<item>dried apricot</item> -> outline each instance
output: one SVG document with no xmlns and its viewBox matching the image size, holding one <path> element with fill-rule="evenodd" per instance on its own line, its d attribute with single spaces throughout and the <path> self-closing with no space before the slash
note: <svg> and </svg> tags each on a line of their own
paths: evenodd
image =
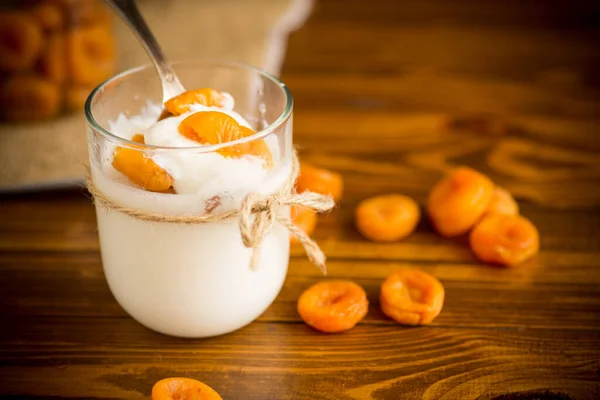
<svg viewBox="0 0 600 400">
<path fill-rule="evenodd" d="M 66 88 L 65 95 L 65 99 L 66 107 L 71 110 L 79 110 L 83 108 L 87 99 L 89 95 L 94 88 L 90 86 L 71 86 Z"/>
<path fill-rule="evenodd" d="M 420 210 L 418 205 L 412 198 L 402 195 L 393 194 L 373 197 L 362 201 L 355 210 L 355 221 L 357 228 L 362 235 L 368 239 L 381 242 L 394 241 L 404 238 L 413 232 L 420 218 Z"/>
<path fill-rule="evenodd" d="M 539 233 L 535 226 L 526 218 L 518 215 L 492 214 L 483 219 L 472 231 L 470 235 L 470 245 L 477 258 L 484 262 L 489 263 L 507 266 L 513 266 L 522 262 L 534 255 L 539 251 Z"/>
<path fill-rule="evenodd" d="M 172 177 L 163 169 L 155 163 L 152 159 L 142 152 L 137 150 L 122 147 L 118 147 L 115 151 L 112 164 L 115 169 L 127 177 L 133 183 L 148 191 L 157 192 L 168 192 L 173 183 Z"/>
<path fill-rule="evenodd" d="M 38 69 L 43 76 L 54 82 L 60 83 L 64 82 L 67 76 L 67 53 L 66 40 L 64 35 L 57 33 L 50 36 L 39 60 Z"/>
<path fill-rule="evenodd" d="M 221 396 L 213 389 L 207 385 L 199 381 L 193 379 L 176 377 L 177 378 L 167 378 L 157 382 L 152 389 L 152 400 L 222 400 Z"/>
<path fill-rule="evenodd" d="M 363 319 L 368 310 L 368 302 L 365 291 L 358 285 L 349 281 L 327 281 L 315 284 L 302 293 L 298 301 L 298 312 L 305 323 L 310 326 L 320 331 L 330 333 L 342 332 L 353 328 L 357 323 Z"/>
<path fill-rule="evenodd" d="M 225 143 L 253 135 L 255 132 L 245 126 L 240 126 L 234 118 L 224 113 L 216 111 L 209 111 L 207 112 L 197 112 L 185 118 L 180 124 L 178 129 L 181 134 L 189 139 L 203 143 L 214 144 Z M 225 157 L 241 157 L 245 155 L 253 155 L 262 158 L 265 162 L 267 168 L 271 168 L 273 164 L 271 153 L 264 140 L 254 140 L 249 142 L 223 148 L 216 151 Z"/>
<path fill-rule="evenodd" d="M 202 88 L 199 89 L 187 91 L 179 95 L 168 100 L 168 101 L 163 104 L 168 112 L 176 116 L 190 111 L 190 106 L 193 104 L 199 104 L 207 106 L 223 107 L 226 103 L 226 96 L 221 92 L 211 88 Z"/>
<path fill-rule="evenodd" d="M 4 119 L 15 121 L 36 120 L 48 118 L 54 116 L 59 111 L 61 102 L 61 93 L 58 85 L 54 83 L 37 76 L 29 75 L 15 75 L 6 80 L 0 87 L 0 113 Z"/>
<path fill-rule="evenodd" d="M 317 223 L 317 216 L 316 212 L 312 210 L 305 207 L 299 206 L 291 206 L 291 219 L 294 224 L 305 232 L 309 237 L 313 232 Z M 298 240 L 292 236 L 290 241 L 293 243 L 298 243 Z"/>
<path fill-rule="evenodd" d="M 493 213 L 497 213 L 511 215 L 519 215 L 519 207 L 517 203 L 511 194 L 503 188 L 496 186 L 492 196 L 492 198 L 486 210 L 484 215 L 488 215 Z"/>
<path fill-rule="evenodd" d="M 69 13 L 70 19 L 73 24 L 79 26 L 101 24 L 108 27 L 112 24 L 112 16 L 110 8 L 103 1 L 93 0 L 95 1 L 87 0 L 60 0 L 60 2 L 64 3 Z"/>
<path fill-rule="evenodd" d="M 431 323 L 439 314 L 443 307 L 445 292 L 443 285 L 433 276 L 417 269 L 407 268 L 402 268 L 395 271 L 387 277 L 381 286 L 380 299 L 381 308 L 384 314 L 401 324 L 410 325 L 423 325 Z"/>
<path fill-rule="evenodd" d="M 43 1 L 34 5 L 30 10 L 33 17 L 41 26 L 44 30 L 49 32 L 61 29 L 65 24 L 66 17 L 59 5 L 51 1 Z"/>
<path fill-rule="evenodd" d="M 141 134 L 137 133 L 136 135 L 135 133 L 131 139 L 131 141 L 138 143 L 145 144 L 145 139 L 143 134 Z"/>
<path fill-rule="evenodd" d="M 11 71 L 25 70 L 31 67 L 35 62 L 42 49 L 43 41 L 43 35 L 40 25 L 27 13 L 19 11 L 6 11 L 0 13 L 0 70 Z"/>
<path fill-rule="evenodd" d="M 336 202 L 340 200 L 343 192 L 343 180 L 340 174 L 324 168 L 320 168 L 308 163 L 302 162 L 300 168 L 300 175 L 295 185 L 298 193 L 301 193 L 307 190 L 325 195 L 331 195 Z"/>
<path fill-rule="evenodd" d="M 99 83 L 110 76 L 115 66 L 115 47 L 113 37 L 110 32 L 109 28 L 101 25 L 93 25 L 95 26 L 84 27 L 72 30 L 67 35 L 67 63 L 74 83 L 81 85 L 95 85 Z"/>
<path fill-rule="evenodd" d="M 481 217 L 492 199 L 494 188 L 493 183 L 484 175 L 472 169 L 466 167 L 462 167 L 454 170 L 435 185 L 430 192 L 427 204 L 427 208 L 430 219 L 437 230 L 442 236 L 449 237 L 460 235 L 467 232 Z"/>
</svg>

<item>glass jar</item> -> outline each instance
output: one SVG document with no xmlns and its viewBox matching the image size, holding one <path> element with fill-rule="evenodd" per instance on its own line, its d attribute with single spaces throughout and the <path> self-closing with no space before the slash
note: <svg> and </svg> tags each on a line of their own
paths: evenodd
<svg viewBox="0 0 600 400">
<path fill-rule="evenodd" d="M 282 225 L 274 224 L 264 237 L 258 250 L 258 263 L 251 268 L 252 250 L 243 245 L 238 218 L 200 223 L 187 223 L 184 219 L 190 216 L 223 214 L 238 208 L 249 193 L 267 195 L 281 191 L 289 181 L 292 168 L 292 98 L 284 84 L 266 72 L 239 64 L 204 61 L 192 61 L 173 64 L 184 86 L 191 89 L 209 87 L 230 93 L 235 100 L 235 109 L 257 133 L 244 139 L 213 145 L 189 147 L 163 147 L 147 145 L 124 138 L 123 132 L 128 130 L 130 135 L 153 124 L 161 113 L 161 87 L 153 67 L 142 67 L 125 72 L 107 81 L 93 91 L 86 104 L 91 177 L 96 197 L 96 208 L 103 267 L 110 289 L 121 306 L 135 319 L 149 328 L 170 335 L 185 337 L 205 337 L 227 333 L 248 324 L 265 311 L 280 291 L 286 275 L 289 258 L 289 233 Z M 115 154 L 122 149 L 142 153 L 148 159 L 164 166 L 165 160 L 177 161 L 180 171 L 171 171 L 176 183 L 197 186 L 193 191 L 182 194 L 171 192 L 151 192 L 138 187 L 113 168 Z M 225 172 L 224 154 L 235 146 L 249 145 L 263 140 L 270 150 L 272 162 L 270 167 L 258 172 L 251 164 L 228 164 Z M 162 221 L 159 216 L 173 216 L 183 218 L 182 222 Z M 158 220 L 135 215 L 159 215 Z M 98 194 L 109 202 L 98 201 Z M 190 176 L 189 165 L 196 166 Z M 289 208 L 282 213 L 289 217 Z"/>
<path fill-rule="evenodd" d="M 92 89 L 114 73 L 116 60 L 115 41 L 112 31 L 112 17 L 110 9 L 100 0 L 17 0 L 1 2 L 0 11 L 0 119 L 12 122 L 33 121 L 50 119 L 69 111 L 82 109 L 86 99 Z"/>
</svg>

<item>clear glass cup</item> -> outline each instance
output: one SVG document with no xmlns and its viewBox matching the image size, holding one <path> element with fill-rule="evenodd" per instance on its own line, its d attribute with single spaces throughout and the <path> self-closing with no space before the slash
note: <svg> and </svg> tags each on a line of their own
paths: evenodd
<svg viewBox="0 0 600 400">
<path fill-rule="evenodd" d="M 129 70 L 106 81 L 92 92 L 85 106 L 90 162 L 91 180 L 96 190 L 119 206 L 147 213 L 176 216 L 202 215 L 208 213 L 220 213 L 239 208 L 242 200 L 248 193 L 268 194 L 278 192 L 289 179 L 292 166 L 292 97 L 285 85 L 275 77 L 261 70 L 240 64 L 197 60 L 173 64 L 184 85 L 188 89 L 209 87 L 232 94 L 236 103 L 235 110 L 247 120 L 257 133 L 249 138 L 216 145 L 181 148 L 142 145 L 123 138 L 112 132 L 116 120 L 142 115 L 147 119 L 136 118 L 139 126 L 146 126 L 156 120 L 160 112 L 161 86 L 153 68 L 149 66 Z M 251 250 L 242 243 L 238 220 L 198 223 L 151 222 L 128 215 L 95 201 L 103 267 L 108 284 L 117 301 L 133 318 L 149 328 L 166 334 L 183 337 L 205 337 L 223 334 L 241 328 L 255 319 L 271 304 L 282 287 L 289 261 L 289 235 L 286 229 L 276 223 L 267 233 L 260 246 L 259 262 L 256 268 L 250 268 Z M 198 188 L 197 192 L 184 194 L 150 192 L 135 186 L 111 166 L 117 147 L 142 152 L 153 160 L 168 159 L 205 166 L 192 174 L 185 170 L 173 172 L 175 179 Z M 251 168 L 232 169 L 225 174 L 213 166 L 223 150 L 236 144 L 264 140 L 272 155 L 273 167 L 262 175 L 252 172 Z"/>
</svg>

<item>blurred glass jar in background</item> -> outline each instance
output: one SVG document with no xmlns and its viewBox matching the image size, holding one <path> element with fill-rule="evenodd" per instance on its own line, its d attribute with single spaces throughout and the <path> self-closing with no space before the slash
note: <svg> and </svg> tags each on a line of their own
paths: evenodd
<svg viewBox="0 0 600 400">
<path fill-rule="evenodd" d="M 10 1 L 2 0 L 0 4 L 0 119 L 4 122 L 36 121 L 53 118 L 65 113 L 82 109 L 85 101 L 92 89 L 114 73 L 116 61 L 115 40 L 112 30 L 112 18 L 111 11 L 102 0 L 20 0 Z"/>
</svg>

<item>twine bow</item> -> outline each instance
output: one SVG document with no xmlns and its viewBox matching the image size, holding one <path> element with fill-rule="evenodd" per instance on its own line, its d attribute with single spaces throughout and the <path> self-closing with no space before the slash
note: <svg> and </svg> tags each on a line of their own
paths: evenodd
<svg viewBox="0 0 600 400">
<path fill-rule="evenodd" d="M 301 229 L 294 224 L 288 215 L 283 212 L 287 207 L 296 206 L 305 207 L 317 212 L 324 212 L 329 211 L 336 205 L 331 197 L 312 192 L 295 193 L 294 184 L 299 174 L 299 163 L 295 152 L 293 158 L 292 172 L 290 178 L 277 193 L 265 195 L 253 192 L 248 194 L 243 200 L 239 209 L 216 214 L 211 214 L 183 216 L 173 216 L 157 214 L 123 206 L 112 200 L 99 191 L 88 173 L 87 187 L 95 202 L 110 210 L 114 210 L 142 220 L 154 222 L 194 224 L 229 220 L 235 218 L 239 218 L 239 228 L 242 240 L 245 247 L 252 249 L 250 268 L 255 269 L 258 265 L 260 254 L 260 247 L 265 235 L 274 224 L 278 223 L 287 229 L 303 246 L 310 261 L 326 275 L 326 257 L 317 244 Z"/>
<path fill-rule="evenodd" d="M 290 206 L 302 206 L 317 212 L 323 212 L 331 210 L 336 205 L 330 197 L 311 192 L 306 192 L 299 194 L 293 192 L 288 194 L 276 194 L 264 196 L 256 193 L 250 193 L 244 199 L 239 210 L 239 227 L 243 242 L 246 247 L 252 249 L 251 268 L 258 266 L 259 248 L 266 232 L 277 222 L 286 228 L 303 246 L 310 261 L 326 275 L 326 257 L 317 244 L 301 229 L 295 225 L 289 217 L 281 214 L 284 208 Z"/>
</svg>

